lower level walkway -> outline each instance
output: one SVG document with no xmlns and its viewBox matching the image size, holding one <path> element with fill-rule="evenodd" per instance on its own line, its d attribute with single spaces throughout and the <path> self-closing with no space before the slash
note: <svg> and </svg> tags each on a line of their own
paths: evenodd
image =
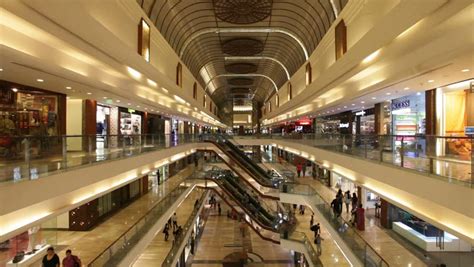
<svg viewBox="0 0 474 267">
<path fill-rule="evenodd" d="M 188 260 L 187 266 L 200 267 L 222 267 L 222 263 L 233 256 L 240 257 L 245 250 L 249 259 L 248 262 L 252 266 L 262 266 L 261 264 L 267 267 L 285 267 L 294 266 L 294 256 L 287 250 L 276 244 L 263 240 L 245 224 L 245 226 L 238 221 L 227 217 L 227 212 L 230 208 L 221 200 L 222 211 L 220 217 L 217 210 L 211 210 L 202 235 L 198 243 L 195 255 Z M 242 235 L 241 229 L 242 225 L 244 234 Z"/>
<path fill-rule="evenodd" d="M 171 226 L 169 233 L 169 237 L 166 242 L 163 232 L 163 228 L 160 229 L 158 233 L 152 241 L 138 258 L 133 265 L 135 267 L 150 267 L 161 266 L 166 257 L 170 251 L 174 243 L 173 229 Z M 178 226 L 185 224 L 189 218 L 194 209 L 194 205 L 195 201 L 199 199 L 202 195 L 204 191 L 203 189 L 195 188 L 187 197 L 178 208 L 176 211 L 177 221 Z"/>
<path fill-rule="evenodd" d="M 57 235 L 57 246 L 56 252 L 62 260 L 65 256 L 65 251 L 70 248 L 75 255 L 79 256 L 83 264 L 87 265 L 99 255 L 119 237 L 124 233 L 158 202 L 165 196 L 179 185 L 182 181 L 193 173 L 195 167 L 190 165 L 160 185 L 154 188 L 145 195 L 136 200 L 129 205 L 107 219 L 91 230 L 86 232 L 70 231 L 55 231 Z M 31 266 L 41 266 L 39 261 Z"/>
<path fill-rule="evenodd" d="M 366 218 L 365 223 L 365 231 L 358 231 L 359 234 L 388 262 L 390 266 L 412 266 L 410 267 L 426 266 L 426 264 L 404 247 L 401 245 L 389 235 L 375 222 L 375 218 Z M 335 197 L 336 193 L 335 191 L 309 176 L 299 178 L 295 178 L 297 183 L 307 184 L 311 186 L 323 197 L 326 202 L 330 203 Z M 294 166 L 287 162 L 280 163 L 264 163 L 269 167 L 274 166 L 279 168 L 294 169 L 296 170 Z M 350 221 L 350 213 L 347 213 L 344 207 L 343 213 L 343 217 L 346 221 Z"/>
</svg>

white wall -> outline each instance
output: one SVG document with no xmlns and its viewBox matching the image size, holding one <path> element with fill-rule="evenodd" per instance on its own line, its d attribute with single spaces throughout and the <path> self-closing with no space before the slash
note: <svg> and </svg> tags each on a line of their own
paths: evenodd
<svg viewBox="0 0 474 267">
<path fill-rule="evenodd" d="M 83 126 L 82 122 L 83 122 L 83 99 L 68 99 L 66 102 L 66 111 L 67 109 L 66 116 L 66 135 L 82 135 Z M 82 140 L 79 138 L 67 138 L 67 146 L 69 151 L 82 151 Z"/>
</svg>

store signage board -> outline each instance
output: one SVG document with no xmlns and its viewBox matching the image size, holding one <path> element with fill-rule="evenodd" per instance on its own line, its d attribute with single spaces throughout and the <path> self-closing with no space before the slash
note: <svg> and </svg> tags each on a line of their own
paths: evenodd
<svg viewBox="0 0 474 267">
<path fill-rule="evenodd" d="M 136 111 L 134 109 L 130 109 L 129 107 L 128 112 L 130 113 L 134 113 Z"/>
<path fill-rule="evenodd" d="M 365 111 L 363 109 L 362 111 L 356 112 L 355 115 L 358 116 L 364 116 L 365 115 Z"/>
<path fill-rule="evenodd" d="M 400 101 L 396 101 L 394 100 L 391 105 L 391 109 L 394 110 L 409 108 L 410 106 L 410 100 L 408 99 L 407 99 Z"/>
<path fill-rule="evenodd" d="M 474 126 L 466 126 L 465 129 L 465 135 L 469 135 L 474 136 Z"/>
<path fill-rule="evenodd" d="M 339 126 L 339 128 L 349 128 L 349 123 L 340 123 Z"/>
</svg>

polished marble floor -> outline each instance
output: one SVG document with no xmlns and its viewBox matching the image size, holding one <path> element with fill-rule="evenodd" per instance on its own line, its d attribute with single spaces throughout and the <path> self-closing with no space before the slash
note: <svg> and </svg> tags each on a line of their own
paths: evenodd
<svg viewBox="0 0 474 267">
<path fill-rule="evenodd" d="M 199 241 L 195 255 L 188 262 L 187 266 L 200 267 L 221 267 L 224 259 L 233 253 L 241 254 L 245 249 L 250 260 L 248 264 L 256 264 L 252 266 L 286 267 L 293 266 L 293 256 L 291 252 L 281 247 L 280 245 L 271 243 L 262 239 L 245 224 L 243 237 L 241 233 L 241 223 L 226 216 L 229 207 L 225 204 L 221 204 L 223 209 L 222 216 L 218 215 L 216 210 L 212 209 L 205 226 L 204 231 Z"/>
<path fill-rule="evenodd" d="M 177 186 L 194 171 L 194 167 L 190 165 L 174 176 L 170 178 L 162 184 L 154 188 L 147 194 L 141 197 L 107 219 L 91 230 L 83 232 L 71 231 L 56 231 L 57 237 L 57 246 L 62 248 L 56 251 L 61 259 L 65 256 L 65 250 L 72 249 L 73 253 L 81 258 L 83 264 L 87 265 L 110 245 L 120 236 L 125 232 L 159 201 Z M 37 264 L 32 266 L 39 266 L 39 262 Z"/>
<path fill-rule="evenodd" d="M 426 264 L 404 247 L 397 242 L 380 227 L 376 220 L 379 219 L 373 218 L 366 218 L 365 223 L 365 231 L 357 231 L 364 239 L 368 243 L 388 262 L 390 266 L 409 266 L 413 267 L 420 266 L 426 266 Z M 307 176 L 296 179 L 298 183 L 307 184 L 311 186 L 323 197 L 325 201 L 329 203 L 334 199 L 336 192 L 323 184 L 317 180 L 312 179 L 312 177 Z M 280 163 L 266 163 L 266 165 L 270 166 L 274 165 L 279 168 L 294 169 L 293 165 L 286 162 Z M 346 220 L 350 220 L 350 214 L 345 212 L 344 209 L 343 216 Z"/>
<path fill-rule="evenodd" d="M 161 266 L 163 262 L 168 254 L 174 242 L 174 237 L 172 233 L 172 229 L 171 227 L 168 240 L 165 242 L 164 235 L 161 228 L 158 233 L 152 241 L 138 258 L 133 265 L 135 267 L 148 267 Z M 200 198 L 204 191 L 203 189 L 194 189 L 176 210 L 177 220 L 178 225 L 183 225 L 188 219 L 194 209 L 194 202 Z"/>
</svg>

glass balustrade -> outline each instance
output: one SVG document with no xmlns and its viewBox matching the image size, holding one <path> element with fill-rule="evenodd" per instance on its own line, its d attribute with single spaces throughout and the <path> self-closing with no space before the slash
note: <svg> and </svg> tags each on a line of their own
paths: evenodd
<svg viewBox="0 0 474 267">
<path fill-rule="evenodd" d="M 92 267 L 99 266 L 118 266 L 120 262 L 127 254 L 149 231 L 155 224 L 170 208 L 180 197 L 187 189 L 192 184 L 185 180 L 182 184 L 167 195 L 151 209 L 139 220 L 127 230 L 124 234 L 119 237 L 107 248 L 96 257 L 88 266 Z"/>
<path fill-rule="evenodd" d="M 357 232 L 354 228 L 349 226 L 351 224 L 340 217 L 336 217 L 329 203 L 325 202 L 323 198 L 318 193 L 318 192 L 308 185 L 290 183 L 286 183 L 280 187 L 281 192 L 291 194 L 304 195 L 312 208 L 316 208 L 323 217 L 331 224 L 332 228 L 336 230 L 337 233 L 348 247 L 349 247 L 364 266 L 388 266 L 388 264 Z"/>
<path fill-rule="evenodd" d="M 234 138 L 240 138 L 279 139 L 300 144 L 316 147 L 322 149 L 366 159 L 379 163 L 386 164 L 415 171 L 451 183 L 472 187 L 474 182 L 473 175 L 474 171 L 472 147 L 474 143 L 474 139 L 470 137 L 426 136 L 378 135 L 333 135 L 329 134 L 325 135 L 309 134 L 294 134 L 290 135 L 267 135 L 239 136 Z"/>
<path fill-rule="evenodd" d="M 189 241 L 186 238 L 186 234 L 192 229 L 198 215 L 199 215 L 201 208 L 195 208 L 184 225 L 182 227 L 182 233 L 179 237 L 175 238 L 171 248 L 169 252 L 163 262 L 161 266 L 164 267 L 171 267 L 173 262 L 175 258 L 181 256 L 181 247 L 183 243 Z M 198 207 L 200 207 L 204 204 L 206 199 L 208 195 L 208 190 L 201 195 L 201 196 L 198 202 Z"/>
<path fill-rule="evenodd" d="M 99 135 L 55 136 L 24 136 L 20 137 L 0 136 L 0 183 L 12 181 L 33 180 L 61 171 L 102 162 L 130 157 L 153 151 L 174 147 L 179 145 L 198 141 L 199 137 L 195 135 L 175 134 L 177 135 Z"/>
</svg>

